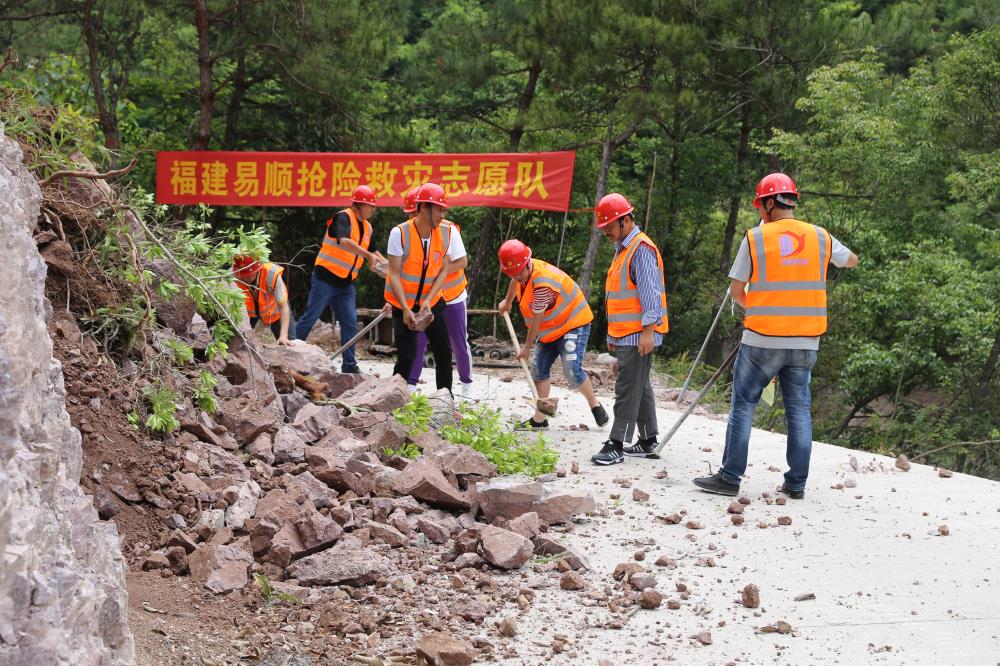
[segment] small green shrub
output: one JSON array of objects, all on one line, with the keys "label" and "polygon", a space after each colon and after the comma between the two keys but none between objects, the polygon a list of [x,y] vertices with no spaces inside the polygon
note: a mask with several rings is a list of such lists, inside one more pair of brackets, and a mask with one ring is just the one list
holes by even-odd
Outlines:
[{"label": "small green shrub", "polygon": [[174,365],[180,367],[184,366],[193,360],[194,354],[192,346],[180,340],[167,339],[164,344],[171,356],[171,360]]},{"label": "small green shrub", "polygon": [[264,598],[267,603],[272,603],[276,601],[282,601],[293,604],[298,604],[301,600],[289,593],[276,591],[271,585],[269,580],[264,574],[254,574],[254,580],[261,589]]},{"label": "small green shrub", "polygon": [[194,383],[194,387],[192,393],[192,399],[195,405],[200,409],[209,413],[215,413],[218,409],[213,390],[218,382],[218,378],[206,370],[202,370],[198,378]]},{"label": "small green shrub", "polygon": [[149,403],[150,411],[145,423],[145,427],[152,432],[162,432],[167,433],[172,432],[178,428],[180,424],[175,415],[178,397],[175,392],[161,384],[146,386],[142,391]]},{"label": "small green shrub", "polygon": [[384,448],[384,454],[387,456],[399,456],[404,458],[415,459],[422,453],[419,447],[412,443],[403,443],[397,450],[390,447]]},{"label": "small green shrub", "polygon": [[394,410],[392,415],[406,428],[408,437],[414,438],[421,433],[426,432],[430,426],[430,421],[433,411],[426,395],[418,394],[413,394],[405,405]]},{"label": "small green shrub", "polygon": [[453,444],[469,446],[480,453],[497,466],[500,474],[528,474],[534,476],[553,471],[558,460],[558,453],[550,447],[548,439],[539,433],[531,443],[522,440],[523,434],[513,430],[506,424],[500,412],[485,405],[473,406],[469,403],[464,403],[459,407],[460,419],[458,425],[441,427],[440,433],[444,439]]}]

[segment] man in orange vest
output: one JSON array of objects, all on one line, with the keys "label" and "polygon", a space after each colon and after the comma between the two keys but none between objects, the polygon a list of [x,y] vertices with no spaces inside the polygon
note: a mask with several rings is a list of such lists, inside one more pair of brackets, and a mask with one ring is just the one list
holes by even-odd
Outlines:
[{"label": "man in orange vest", "polygon": [[[579,391],[586,399],[598,426],[608,423],[608,415],[595,396],[591,381],[582,367],[593,314],[580,287],[562,270],[539,259],[533,259],[531,249],[519,240],[511,239],[502,244],[498,253],[501,269],[511,280],[506,296],[498,306],[500,313],[507,313],[511,308],[514,298],[518,299],[520,310],[524,319],[528,324],[528,331],[518,358],[527,360],[537,340],[537,347],[531,363],[532,377],[540,398],[548,398],[552,384],[549,379],[551,367],[557,357],[561,359],[563,373],[570,386]],[[543,428],[548,426],[547,417],[536,408],[534,415],[519,426],[523,427]]]},{"label": "man in orange vest", "polygon": [[714,475],[693,480],[703,490],[721,495],[736,496],[747,465],[749,440],[755,409],[764,389],[776,376],[780,383],[788,433],[786,458],[789,466],[779,491],[794,499],[803,499],[808,474],[812,443],[810,382],[821,335],[827,330],[827,305],[826,282],[829,265],[849,268],[858,265],[858,257],[823,228],[795,219],[794,212],[799,197],[794,181],[783,173],[772,173],[759,182],[753,204],[761,213],[762,223],[746,232],[729,275],[732,299],[744,309],[744,333],[733,371],[732,399],[721,468]]},{"label": "man in orange vest", "polygon": [[[451,237],[448,257],[451,261],[451,272],[446,276],[442,292],[445,303],[443,314],[460,381],[455,396],[471,400],[476,398],[473,386],[471,372],[471,350],[468,340],[468,334],[466,304],[468,296],[466,288],[467,280],[464,270],[469,263],[459,226],[446,219],[440,224],[450,228]],[[418,332],[414,363],[408,379],[411,385],[416,385],[422,372],[427,340],[425,332]],[[416,209],[416,189],[407,193],[404,199],[403,213],[414,213]]]},{"label": "man in orange vest", "polygon": [[[352,194],[351,205],[326,221],[327,230],[312,273],[307,306],[298,323],[296,331],[298,339],[305,340],[316,321],[329,306],[333,309],[334,321],[339,321],[341,344],[353,338],[357,330],[357,318],[355,282],[366,259],[374,272],[384,275],[385,259],[378,251],[369,251],[373,244],[371,219],[375,211],[376,201],[374,191],[367,185],[357,185]],[[359,373],[353,346],[342,353],[342,373]]]},{"label": "man in orange vest", "polygon": [[427,183],[417,188],[415,216],[391,229],[387,248],[388,264],[384,294],[387,303],[392,309],[395,343],[399,354],[392,373],[402,376],[414,387],[416,382],[410,382],[410,374],[416,357],[417,335],[420,330],[425,331],[434,356],[437,388],[452,389],[452,360],[449,339],[444,316],[445,301],[442,297],[445,280],[452,269],[452,257],[458,253],[450,227],[442,225],[445,211],[448,207],[447,196],[443,188],[435,183]]},{"label": "man in orange vest", "polygon": [[[621,464],[625,455],[643,458],[655,458],[658,429],[653,391],[650,378],[654,349],[662,344],[663,335],[669,331],[663,259],[656,245],[635,223],[632,206],[622,194],[612,193],[603,197],[595,208],[595,224],[615,246],[615,256],[606,276],[605,295],[608,327],[607,340],[608,348],[616,353],[618,367],[615,388],[614,418],[608,440],[591,461],[599,465]],[[637,443],[626,448],[623,444],[631,441],[634,430],[637,434]]]},{"label": "man in orange vest", "polygon": [[287,289],[282,278],[284,268],[268,262],[262,263],[247,255],[237,255],[233,262],[233,271],[237,279],[237,283],[245,294],[245,302],[252,329],[259,320],[269,326],[279,345],[292,346],[288,332],[294,329],[289,308]]}]

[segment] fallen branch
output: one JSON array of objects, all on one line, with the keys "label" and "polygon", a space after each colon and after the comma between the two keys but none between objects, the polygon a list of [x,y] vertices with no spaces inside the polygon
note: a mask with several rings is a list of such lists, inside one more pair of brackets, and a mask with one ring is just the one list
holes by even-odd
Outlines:
[{"label": "fallen branch", "polygon": [[231,326],[235,334],[240,337],[248,351],[249,370],[255,398],[260,399],[257,391],[252,356],[255,356],[266,372],[267,364],[250,339],[241,331],[238,323],[234,321],[222,304],[204,282],[196,275],[190,272],[182,263],[177,260],[163,242],[151,231],[137,211],[130,207],[125,208],[132,213],[146,235],[160,248],[171,263],[188,278],[198,284],[213,303],[221,315]]},{"label": "fallen branch", "polygon": [[133,170],[137,164],[137,156],[132,159],[130,163],[123,168],[102,173],[89,171],[73,170],[61,170],[53,173],[39,182],[39,187],[45,187],[57,178],[66,177],[76,177],[90,179],[108,179],[127,174]]},{"label": "fallen branch", "polygon": [[0,66],[0,73],[8,66],[12,64],[16,66],[20,62],[17,54],[12,47],[8,47],[7,51]]},{"label": "fallen branch", "polygon": [[1000,440],[984,440],[982,441],[975,441],[955,442],[924,452],[912,457],[911,460],[916,460],[947,449],[959,446],[975,446],[996,444],[1000,444]]}]

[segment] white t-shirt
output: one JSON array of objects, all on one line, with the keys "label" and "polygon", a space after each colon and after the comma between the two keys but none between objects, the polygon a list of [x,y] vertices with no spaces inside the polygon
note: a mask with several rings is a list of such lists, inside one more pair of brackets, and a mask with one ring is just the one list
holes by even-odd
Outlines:
[{"label": "white t-shirt", "polygon": [[[742,339],[742,343],[751,346],[773,349],[795,349],[818,350],[820,337],[801,336],[797,337],[790,336],[786,337],[766,336],[750,330],[744,330]],[[748,282],[751,276],[752,268],[749,245],[746,235],[744,236],[729,273],[730,278],[744,282]],[[838,267],[845,267],[851,255],[851,251],[831,234],[831,264]]]},{"label": "white t-shirt", "polygon": [[[452,226],[451,229],[449,246],[446,255],[451,261],[458,261],[467,255],[463,240],[458,229]],[[388,243],[387,252],[388,256],[403,256],[403,247],[400,229],[397,225],[390,232]],[[467,298],[467,292],[464,290],[459,296],[448,302],[449,304],[464,302]],[[429,238],[427,239],[421,239],[425,254],[428,250],[429,244]]]}]

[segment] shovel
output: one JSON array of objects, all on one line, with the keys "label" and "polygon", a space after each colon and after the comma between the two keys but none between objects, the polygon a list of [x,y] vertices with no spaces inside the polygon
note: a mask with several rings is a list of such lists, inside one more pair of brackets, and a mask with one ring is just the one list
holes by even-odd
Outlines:
[{"label": "shovel", "polygon": [[389,314],[382,310],[372,321],[353,337],[341,346],[336,352],[331,355],[330,359],[332,360],[338,357],[343,352],[354,345],[356,343]]},{"label": "shovel", "polygon": [[716,382],[729,367],[733,364],[741,346],[737,345],[719,367],[709,380],[695,399],[691,402],[687,408],[677,420],[668,432],[660,441],[654,450],[657,455],[677,431],[686,419],[702,401]]},{"label": "shovel", "polygon": [[[522,368],[525,374],[533,396],[535,408],[540,412],[548,416],[555,416],[559,398],[539,398],[536,387],[526,362],[524,359],[519,359]],[[503,316],[507,326],[516,354],[520,354],[521,349],[515,331],[508,313],[504,311]]]}]

